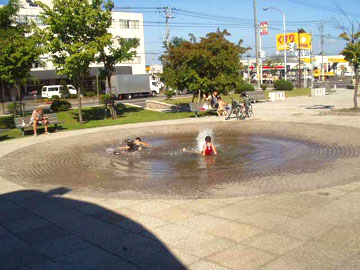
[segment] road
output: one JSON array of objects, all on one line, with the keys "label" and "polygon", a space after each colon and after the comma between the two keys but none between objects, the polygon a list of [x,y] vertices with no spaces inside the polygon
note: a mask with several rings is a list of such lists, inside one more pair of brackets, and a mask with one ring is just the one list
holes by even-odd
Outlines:
[{"label": "road", "polygon": [[[162,100],[160,99],[165,99],[165,95],[161,94],[153,98],[152,96],[138,98],[119,100],[116,101],[116,103],[127,103],[143,107],[144,109],[145,105],[145,101],[147,100],[156,99]],[[40,106],[45,109],[49,108],[51,104],[43,103],[36,103],[33,101],[25,101],[26,104],[25,109],[27,111],[31,111],[35,109],[36,107]],[[98,106],[99,104],[97,100],[98,99],[90,100],[87,99],[82,101],[82,107],[91,107]],[[78,108],[78,104],[77,101],[72,101],[71,103],[72,105],[73,110],[74,109]],[[178,97],[173,97],[176,98],[182,98],[192,96],[190,95],[182,95]]]}]

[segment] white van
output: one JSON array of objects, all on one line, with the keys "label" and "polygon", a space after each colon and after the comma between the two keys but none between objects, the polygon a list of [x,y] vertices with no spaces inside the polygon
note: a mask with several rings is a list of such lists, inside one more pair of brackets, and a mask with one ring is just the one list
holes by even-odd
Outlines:
[{"label": "white van", "polygon": [[[57,96],[62,97],[60,93],[60,91],[61,85],[51,85],[49,86],[43,86],[41,93],[42,98],[51,98],[56,95]],[[77,94],[77,90],[71,85],[67,85],[68,89],[71,95],[72,94]]]}]

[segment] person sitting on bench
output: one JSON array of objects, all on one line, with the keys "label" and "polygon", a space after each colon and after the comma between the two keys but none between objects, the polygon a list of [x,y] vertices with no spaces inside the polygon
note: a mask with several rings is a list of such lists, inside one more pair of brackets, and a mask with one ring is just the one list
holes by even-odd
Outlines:
[{"label": "person sitting on bench", "polygon": [[34,129],[34,136],[37,136],[37,126],[40,125],[44,125],[45,129],[45,134],[47,135],[51,134],[48,131],[48,126],[49,122],[47,117],[45,115],[42,108],[38,107],[32,113],[32,115],[30,119],[30,125],[33,125]]}]

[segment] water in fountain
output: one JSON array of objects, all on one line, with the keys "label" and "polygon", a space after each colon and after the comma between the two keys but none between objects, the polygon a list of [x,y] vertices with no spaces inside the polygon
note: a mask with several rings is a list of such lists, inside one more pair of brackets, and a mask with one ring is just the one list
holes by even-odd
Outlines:
[{"label": "water in fountain", "polygon": [[197,149],[200,153],[203,149],[203,145],[205,144],[205,138],[206,136],[210,136],[212,138],[212,142],[214,145],[214,133],[212,129],[210,128],[206,128],[202,130],[198,133],[196,140],[197,144]]}]

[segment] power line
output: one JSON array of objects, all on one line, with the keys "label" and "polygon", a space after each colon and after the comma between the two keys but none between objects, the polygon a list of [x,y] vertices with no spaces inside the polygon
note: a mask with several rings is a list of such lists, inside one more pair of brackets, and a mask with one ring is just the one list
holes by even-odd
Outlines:
[{"label": "power line", "polygon": [[[339,13],[339,9],[336,7],[332,7],[325,5],[317,3],[319,2],[314,2],[306,0],[288,0],[288,1],[293,3],[296,4],[309,7],[316,9],[321,9],[319,10],[335,13]],[[359,17],[360,15],[359,13],[352,12],[350,11],[345,12],[350,16],[357,17]]]}]

